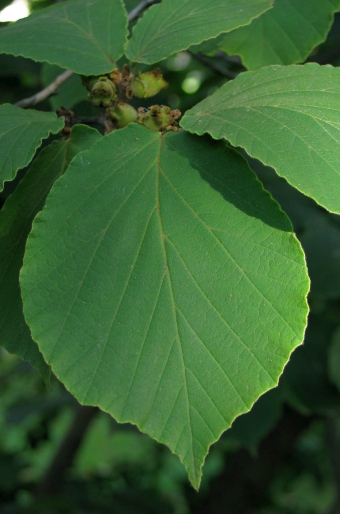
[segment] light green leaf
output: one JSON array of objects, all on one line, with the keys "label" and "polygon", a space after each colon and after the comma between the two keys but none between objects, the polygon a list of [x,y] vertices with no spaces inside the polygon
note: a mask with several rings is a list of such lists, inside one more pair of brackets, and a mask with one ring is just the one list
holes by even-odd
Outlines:
[{"label": "light green leaf", "polygon": [[74,127],[68,140],[54,142],[42,150],[14,192],[7,200],[0,214],[0,344],[10,352],[16,354],[33,365],[46,380],[49,373],[49,369],[43,359],[36,344],[31,337],[29,329],[24,320],[19,282],[19,275],[22,264],[26,241],[34,218],[43,206],[46,198],[53,183],[65,170],[72,159],[77,153],[90,147],[101,138],[100,134],[93,129],[82,126]]},{"label": "light green leaf", "polygon": [[43,112],[34,110],[25,110],[10,104],[4,104],[0,106],[0,190],[2,190],[4,182],[12,180],[15,176],[17,171],[29,164],[41,143],[42,139],[47,138],[50,133],[55,134],[64,127],[64,118],[57,118],[56,114]]},{"label": "light green leaf", "polygon": [[215,42],[215,51],[219,49],[225,51],[230,55],[236,54],[241,56],[244,65],[250,70],[273,64],[282,64],[286,65],[303,62],[315,47],[325,40],[331,26],[334,14],[340,7],[340,0],[275,0],[273,8],[254,20],[248,26],[239,28],[227,34],[221,35]]},{"label": "light green leaf", "polygon": [[303,66],[272,66],[253,72],[242,73],[233,81],[226,84],[213,94],[186,113],[181,123],[184,128],[196,134],[208,133],[215,139],[225,138],[234,145],[244,148],[249,155],[272,167],[292,185],[327,209],[340,214],[340,118],[340,69],[311,63]]},{"label": "light green leaf", "polygon": [[122,55],[127,36],[127,26],[128,22],[125,8],[121,0],[91,0],[91,2],[82,0],[69,0],[34,13],[29,16],[10,25],[0,31],[0,53],[5,53],[27,57],[37,61],[48,62],[84,75],[97,75],[109,72],[115,67],[115,63]]},{"label": "light green leaf", "polygon": [[207,39],[215,37],[222,33],[228,32],[240,26],[249,24],[251,20],[269,9],[272,5],[271,0],[163,0],[160,4],[150,7],[134,28],[126,49],[126,55],[131,61],[152,64],[164,59],[172,54],[186,49],[192,45],[198,44]]},{"label": "light green leaf", "polygon": [[44,356],[62,382],[82,403],[100,406],[120,422],[131,422],[155,439],[168,445],[184,464],[194,487],[199,485],[202,465],[209,447],[240,413],[247,411],[262,393],[275,385],[291,352],[303,339],[307,310],[305,297],[309,286],[302,250],[291,231],[290,222],[257,180],[242,158],[223,144],[192,136],[183,131],[162,136],[135,123],[105,137],[89,151],[76,157],[65,174],[52,188],[45,208],[38,216],[28,240],[21,280],[26,320]]}]

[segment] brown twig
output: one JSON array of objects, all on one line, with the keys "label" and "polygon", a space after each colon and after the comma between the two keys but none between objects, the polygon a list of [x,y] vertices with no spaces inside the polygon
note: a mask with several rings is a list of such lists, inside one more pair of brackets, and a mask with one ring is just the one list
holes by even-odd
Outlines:
[{"label": "brown twig", "polygon": [[139,16],[140,13],[148,7],[156,3],[159,3],[160,0],[142,0],[139,5],[138,5],[133,9],[131,11],[128,15],[128,19],[130,22],[132,21]]},{"label": "brown twig", "polygon": [[97,408],[85,406],[77,405],[75,409],[73,421],[59,447],[36,490],[36,496],[39,498],[58,494],[63,486],[66,471],[71,466],[79,447],[89,427],[92,420],[99,411]]},{"label": "brown twig", "polygon": [[74,71],[66,70],[55,78],[55,80],[45,88],[34,95],[30,97],[21,100],[15,103],[16,106],[24,108],[28,108],[41,102],[57,92],[61,85],[69,79],[72,75]]},{"label": "brown twig", "polygon": [[238,73],[233,72],[229,70],[225,67],[215,62],[210,58],[204,55],[200,52],[194,53],[190,51],[187,52],[194,58],[217,73],[230,79],[234,79],[237,75]]},{"label": "brown twig", "polygon": [[75,116],[72,120],[72,125],[78,124],[93,125],[98,125],[104,128],[106,128],[105,120],[102,114],[98,116]]}]

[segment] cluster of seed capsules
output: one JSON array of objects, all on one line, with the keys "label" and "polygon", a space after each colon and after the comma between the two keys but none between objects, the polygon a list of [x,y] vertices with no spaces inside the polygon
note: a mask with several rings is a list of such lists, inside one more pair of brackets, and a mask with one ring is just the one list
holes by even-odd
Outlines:
[{"label": "cluster of seed capsules", "polygon": [[106,108],[106,123],[108,131],[122,128],[130,123],[135,122],[142,124],[151,130],[164,132],[171,131],[178,131],[177,120],[181,115],[181,113],[178,109],[172,110],[168,106],[160,105],[155,105],[151,106],[147,109],[141,107],[137,110],[127,102],[134,97],[145,99],[153,96],[169,85],[164,79],[161,70],[157,68],[144,73],[139,73],[136,77],[132,74],[128,66],[125,64],[121,72],[117,67],[108,75],[97,77],[82,77],[83,83],[89,92],[88,98],[90,99],[95,107],[102,107]]}]

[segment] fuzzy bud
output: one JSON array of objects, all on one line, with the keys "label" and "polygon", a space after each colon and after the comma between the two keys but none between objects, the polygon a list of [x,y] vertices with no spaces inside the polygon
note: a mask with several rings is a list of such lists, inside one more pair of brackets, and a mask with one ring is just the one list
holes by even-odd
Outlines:
[{"label": "fuzzy bud", "polygon": [[158,67],[152,70],[144,73],[139,73],[138,77],[133,77],[132,81],[130,86],[133,93],[137,98],[147,98],[151,97],[155,95],[163,89],[168,87],[168,83],[164,79],[161,71]]},{"label": "fuzzy bud", "polygon": [[114,85],[112,81],[107,78],[108,77],[102,76],[104,77],[99,77],[95,83],[91,83],[92,87],[90,91],[89,98],[92,102],[93,106],[98,107],[102,106],[103,107],[109,107],[112,103],[112,102],[117,96],[116,90]]},{"label": "fuzzy bud", "polygon": [[137,121],[137,112],[134,107],[124,102],[119,101],[111,107],[106,110],[115,127],[119,129],[124,127],[130,123]]},{"label": "fuzzy bud", "polygon": [[156,131],[169,131],[171,130],[176,131],[177,127],[175,124],[175,120],[180,117],[181,113],[178,109],[171,111],[168,106],[159,105],[149,106],[149,110],[145,110],[144,108],[138,108],[138,123],[140,123],[151,130]]}]

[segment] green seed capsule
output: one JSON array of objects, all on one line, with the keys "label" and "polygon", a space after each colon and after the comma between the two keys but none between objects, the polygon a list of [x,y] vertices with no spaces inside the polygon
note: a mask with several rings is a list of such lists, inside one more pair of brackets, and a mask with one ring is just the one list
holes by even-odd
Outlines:
[{"label": "green seed capsule", "polygon": [[174,122],[181,114],[179,110],[175,110],[171,111],[170,108],[171,107],[160,105],[149,106],[149,110],[144,111],[144,108],[138,108],[138,123],[140,123],[151,130],[156,131],[161,131],[178,130]]},{"label": "green seed capsule", "polygon": [[133,78],[130,86],[133,93],[137,98],[147,98],[151,97],[155,95],[163,89],[168,87],[168,83],[164,79],[161,71],[158,67],[148,72],[141,73],[136,77]]},{"label": "green seed capsule", "polygon": [[96,82],[92,86],[89,96],[89,98],[92,102],[93,106],[98,107],[109,107],[117,96],[115,85],[114,86],[113,82],[106,77],[99,77]]},{"label": "green seed capsule", "polygon": [[108,108],[107,112],[115,127],[119,129],[124,127],[132,122],[136,122],[138,117],[137,112],[134,107],[122,101],[117,101],[113,106]]}]

